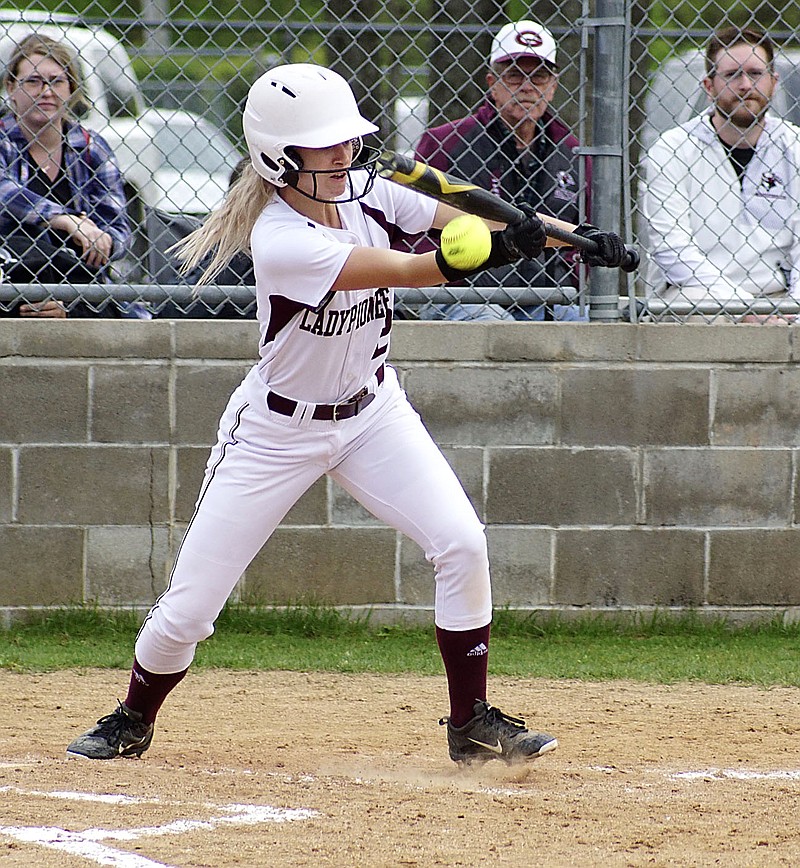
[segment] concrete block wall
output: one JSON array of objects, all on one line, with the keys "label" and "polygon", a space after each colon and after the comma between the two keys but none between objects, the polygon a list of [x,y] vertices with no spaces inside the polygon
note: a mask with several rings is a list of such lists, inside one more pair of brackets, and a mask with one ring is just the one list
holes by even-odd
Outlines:
[{"label": "concrete block wall", "polygon": [[[488,530],[496,605],[564,612],[617,611],[641,607],[688,608],[740,618],[769,616],[800,604],[798,454],[800,447],[800,374],[797,329],[778,326],[400,322],[395,325],[392,356],[409,396],[458,473]],[[171,562],[192,511],[218,418],[230,393],[254,360],[256,324],[220,321],[0,321],[0,611],[7,622],[31,608],[82,603],[147,608],[167,583]],[[291,603],[310,599],[345,606],[374,608],[381,617],[427,617],[433,601],[433,572],[415,545],[379,522],[325,478],[306,493],[244,575],[234,597],[248,602]]]}]

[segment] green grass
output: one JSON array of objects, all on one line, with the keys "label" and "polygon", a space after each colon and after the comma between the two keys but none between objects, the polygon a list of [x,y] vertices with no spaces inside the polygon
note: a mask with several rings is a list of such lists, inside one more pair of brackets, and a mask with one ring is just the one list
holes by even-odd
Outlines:
[{"label": "green grass", "polygon": [[[733,628],[722,620],[710,622],[693,615],[670,617],[662,614],[612,621],[595,617],[576,620],[545,619],[498,610],[494,619],[490,665],[491,675],[588,680],[627,679],[658,683],[685,681],[800,686],[800,625],[784,626],[779,621]],[[199,646],[195,664],[197,668],[436,674],[443,672],[432,627],[376,626],[366,618],[353,618],[325,606],[299,606],[283,610],[228,607],[219,618],[215,635]],[[109,613],[89,608],[51,612],[37,621],[0,632],[0,669],[29,672],[88,667],[129,668],[139,620],[135,613]]]}]

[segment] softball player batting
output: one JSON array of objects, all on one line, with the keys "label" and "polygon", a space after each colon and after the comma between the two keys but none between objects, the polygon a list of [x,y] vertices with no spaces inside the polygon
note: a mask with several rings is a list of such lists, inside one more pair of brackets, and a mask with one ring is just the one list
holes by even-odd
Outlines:
[{"label": "softball player batting", "polygon": [[[442,250],[416,255],[389,249],[395,235],[443,227],[462,212],[376,176],[378,151],[362,146],[362,137],[379,129],[361,116],[348,83],[336,73],[311,64],[290,64],[271,69],[251,86],[244,112],[244,130],[251,161],[219,210],[182,243],[180,255],[187,270],[214,252],[202,280],[208,282],[239,250],[253,252],[260,330],[259,359],[232,396],[222,418],[193,516],[181,545],[168,587],[148,613],[137,639],[126,701],[67,747],[68,754],[94,759],[141,755],[151,744],[156,716],[167,695],[186,675],[198,642],[212,635],[215,621],[241,575],[299,496],[326,473],[376,516],[416,540],[435,567],[435,628],[449,686],[450,714],[446,719],[450,758],[461,765],[498,758],[511,762],[538,757],[558,746],[553,736],[529,732],[522,721],[508,716],[486,702],[487,661],[492,607],[485,531],[455,475],[408,401],[387,361],[393,306],[392,286],[427,286],[465,276]],[[541,220],[530,214],[524,222],[493,231],[484,262],[472,271],[539,255],[547,241]]]}]

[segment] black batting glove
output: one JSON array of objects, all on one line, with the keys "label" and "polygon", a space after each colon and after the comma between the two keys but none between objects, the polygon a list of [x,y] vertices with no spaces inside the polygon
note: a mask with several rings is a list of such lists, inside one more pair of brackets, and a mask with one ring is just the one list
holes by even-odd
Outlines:
[{"label": "black batting glove", "polygon": [[543,251],[546,245],[547,237],[544,225],[533,207],[526,203],[522,203],[518,206],[525,216],[520,222],[508,225],[505,229],[498,233],[503,243],[514,258],[512,261],[523,259],[529,260],[538,257]]},{"label": "black batting glove", "polygon": [[597,253],[591,254],[586,251],[581,251],[581,260],[591,266],[598,266],[612,268],[618,268],[626,257],[626,248],[623,239],[614,232],[605,232],[590,224],[581,224],[575,229],[574,233],[595,242],[598,247]]}]

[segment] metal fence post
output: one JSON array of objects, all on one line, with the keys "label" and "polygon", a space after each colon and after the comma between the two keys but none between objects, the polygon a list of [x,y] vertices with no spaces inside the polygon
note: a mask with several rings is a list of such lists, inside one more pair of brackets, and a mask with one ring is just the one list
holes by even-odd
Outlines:
[{"label": "metal fence post", "polygon": [[[594,30],[594,78],[592,116],[593,146],[585,150],[593,157],[592,195],[592,223],[604,229],[621,232],[621,203],[626,114],[628,70],[625,63],[627,55],[625,48],[626,31],[625,0],[595,0],[596,16],[584,23]],[[590,278],[590,321],[617,321],[622,317],[619,308],[619,275],[616,269],[594,268]]]}]

